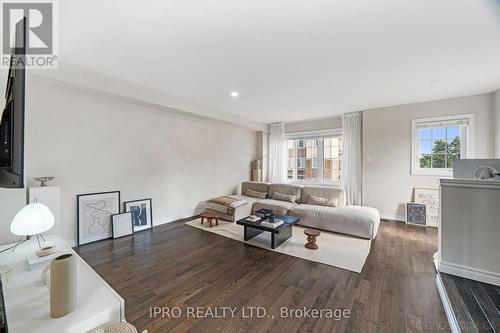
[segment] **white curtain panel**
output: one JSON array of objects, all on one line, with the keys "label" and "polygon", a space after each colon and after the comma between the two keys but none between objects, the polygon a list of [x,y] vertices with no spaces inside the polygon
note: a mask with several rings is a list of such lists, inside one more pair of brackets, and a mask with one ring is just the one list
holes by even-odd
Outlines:
[{"label": "white curtain panel", "polygon": [[361,205],[362,177],[362,112],[355,112],[353,113],[347,113],[342,115],[342,125],[344,145],[344,153],[342,167],[342,181],[346,192],[347,200],[347,204],[352,205]]},{"label": "white curtain panel", "polygon": [[286,179],[286,152],[285,129],[285,123],[275,123],[270,125],[269,150],[269,181],[275,183],[284,182]]}]

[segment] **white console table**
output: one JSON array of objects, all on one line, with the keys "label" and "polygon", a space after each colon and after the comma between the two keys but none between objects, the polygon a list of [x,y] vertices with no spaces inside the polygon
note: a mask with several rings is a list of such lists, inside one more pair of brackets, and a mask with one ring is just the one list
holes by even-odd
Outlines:
[{"label": "white console table", "polygon": [[[1,276],[8,329],[8,333],[42,333],[69,332],[74,333],[85,332],[107,322],[118,322],[124,320],[124,300],[81,258],[57,235],[45,236],[47,242],[57,246],[57,253],[71,253],[76,256],[77,265],[78,306],[75,311],[63,317],[55,319],[50,319],[49,289],[40,283],[42,270],[29,271],[25,258],[36,250],[38,246],[36,240],[31,240],[21,245],[13,252],[9,250],[0,254],[0,265],[7,265],[12,267],[11,271]],[[1,250],[11,245],[1,246]]]}]

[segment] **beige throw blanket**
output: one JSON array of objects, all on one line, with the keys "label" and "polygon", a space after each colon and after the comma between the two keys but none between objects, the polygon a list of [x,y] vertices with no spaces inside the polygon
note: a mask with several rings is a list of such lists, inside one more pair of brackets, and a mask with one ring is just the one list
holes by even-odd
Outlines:
[{"label": "beige throw blanket", "polygon": [[206,207],[208,209],[214,210],[222,213],[228,215],[234,215],[235,208],[248,203],[244,200],[240,200],[227,196],[222,196],[208,200]]}]

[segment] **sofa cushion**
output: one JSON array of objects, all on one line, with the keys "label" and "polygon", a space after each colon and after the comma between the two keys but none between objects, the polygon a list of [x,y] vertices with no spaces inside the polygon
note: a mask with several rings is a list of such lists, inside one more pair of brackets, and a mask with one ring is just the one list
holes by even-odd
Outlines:
[{"label": "sofa cushion", "polygon": [[338,198],[336,199],[330,199],[330,200],[326,198],[314,196],[315,195],[309,195],[307,204],[316,205],[333,207],[337,207],[338,203]]},{"label": "sofa cushion", "polygon": [[245,193],[246,196],[254,197],[264,199],[267,197],[267,192],[261,192],[253,190],[250,188],[248,188]]},{"label": "sofa cushion", "polygon": [[374,208],[359,206],[348,206],[341,208],[304,204],[291,207],[288,214],[294,216],[301,218],[298,224],[308,227],[352,235],[365,238],[374,239],[377,233],[380,221],[380,216],[378,210]]},{"label": "sofa cushion", "polygon": [[288,184],[277,183],[275,184],[270,184],[269,187],[269,191],[268,196],[269,198],[273,198],[273,193],[278,192],[282,194],[290,195],[294,195],[295,196],[297,200],[301,197],[301,192],[302,186],[298,185]]},{"label": "sofa cushion", "polygon": [[289,202],[270,199],[265,199],[257,201],[253,204],[253,212],[254,212],[260,209],[268,209],[273,211],[273,214],[278,215],[287,215],[289,209],[297,205],[297,204]]},{"label": "sofa cushion", "polygon": [[272,198],[272,199],[277,200],[289,202],[293,203],[297,203],[296,202],[297,197],[295,195],[291,195],[285,194],[278,192],[274,192]]},{"label": "sofa cushion", "polygon": [[251,189],[255,191],[268,193],[269,189],[269,184],[267,183],[262,182],[244,181],[246,182],[242,182],[241,189],[241,194],[244,195],[247,193],[247,189]]},{"label": "sofa cushion", "polygon": [[340,208],[345,207],[346,203],[346,197],[344,188],[333,186],[304,186],[301,191],[302,195],[301,198],[300,203],[307,204],[309,203],[309,197],[314,196],[327,199],[329,201],[336,201],[336,207]]},{"label": "sofa cushion", "polygon": [[258,201],[265,200],[259,198],[242,195],[230,195],[230,197],[234,198],[234,199],[247,201],[250,206],[254,204],[254,203]]}]

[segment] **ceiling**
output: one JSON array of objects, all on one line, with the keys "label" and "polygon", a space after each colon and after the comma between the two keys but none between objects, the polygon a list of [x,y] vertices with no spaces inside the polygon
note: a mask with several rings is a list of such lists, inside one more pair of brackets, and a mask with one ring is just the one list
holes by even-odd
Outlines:
[{"label": "ceiling", "polygon": [[[59,2],[59,60],[119,79],[158,90],[164,93],[261,122],[291,121],[332,116],[347,112],[379,107],[490,92],[500,87],[500,2],[496,0],[267,0],[187,0],[145,1],[117,0],[111,1],[74,0]],[[231,98],[231,91],[239,91],[239,98]]]}]

